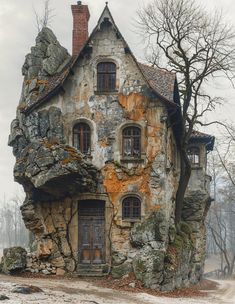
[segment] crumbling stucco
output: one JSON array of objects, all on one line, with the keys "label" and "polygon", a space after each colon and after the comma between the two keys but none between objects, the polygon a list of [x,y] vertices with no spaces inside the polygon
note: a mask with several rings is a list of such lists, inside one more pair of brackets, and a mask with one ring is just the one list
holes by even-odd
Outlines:
[{"label": "crumbling stucco", "polygon": [[[43,29],[36,39],[36,46],[32,48],[23,67],[24,82],[21,101],[17,111],[17,117],[12,123],[9,143],[17,160],[14,170],[15,180],[23,185],[27,197],[21,209],[26,226],[35,236],[36,253],[29,261],[28,267],[31,271],[51,269],[50,273],[76,272],[83,275],[86,270],[81,263],[79,255],[79,224],[78,205],[81,200],[101,200],[105,202],[105,265],[101,265],[101,274],[109,272],[116,278],[120,277],[129,272],[134,272],[136,276],[145,286],[156,289],[169,290],[197,281],[201,277],[204,251],[204,220],[207,208],[208,194],[204,188],[196,194],[188,192],[184,212],[184,223],[177,230],[174,224],[174,206],[179,174],[179,160],[177,154],[177,142],[168,118],[168,110],[164,102],[153,92],[130,52],[127,51],[126,44],[114,26],[98,28],[88,46],[74,64],[72,71],[65,69],[70,57],[65,49],[60,46],[53,33],[48,29]],[[102,61],[110,61],[116,63],[117,73],[116,91],[105,94],[97,93],[96,74],[97,64]],[[138,126],[141,130],[141,156],[138,160],[124,158],[122,151],[122,129],[127,126]],[[91,128],[91,153],[86,157],[73,147],[72,130],[77,122],[86,122]],[[122,220],[122,199],[128,195],[136,195],[141,201],[141,219],[133,220]],[[57,77],[64,68],[68,76],[59,91],[45,102],[37,101],[39,92],[47,92],[50,81]],[[200,208],[193,215],[189,214],[195,201]],[[203,170],[200,177],[203,181],[205,175]],[[103,15],[107,18],[108,11]],[[50,266],[43,265],[48,262]]]}]

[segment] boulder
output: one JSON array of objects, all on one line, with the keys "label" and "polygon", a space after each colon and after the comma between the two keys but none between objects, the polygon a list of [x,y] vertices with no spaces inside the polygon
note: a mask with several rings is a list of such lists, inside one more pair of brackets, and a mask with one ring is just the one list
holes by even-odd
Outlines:
[{"label": "boulder", "polygon": [[10,298],[5,295],[0,295],[0,301],[9,300]]},{"label": "boulder", "polygon": [[133,270],[131,261],[127,261],[129,260],[126,261],[122,264],[117,266],[113,266],[112,269],[111,274],[114,279],[118,279],[129,273],[131,273]]},{"label": "boulder", "polygon": [[12,248],[7,248],[3,250],[2,265],[2,272],[6,274],[13,274],[15,273],[24,271],[26,267],[26,261],[27,253],[25,249],[21,247],[10,247]]},{"label": "boulder", "polygon": [[164,215],[160,212],[155,212],[146,220],[140,223],[136,224],[132,230],[131,231],[131,242],[134,248],[135,247],[140,248],[149,243],[150,244],[154,244],[157,246],[156,242],[163,242],[168,238],[168,234],[167,223],[166,223]]},{"label": "boulder", "polygon": [[30,285],[25,285],[23,286],[17,286],[12,289],[11,292],[14,293],[29,294],[41,292],[43,291],[42,289],[36,286]]}]

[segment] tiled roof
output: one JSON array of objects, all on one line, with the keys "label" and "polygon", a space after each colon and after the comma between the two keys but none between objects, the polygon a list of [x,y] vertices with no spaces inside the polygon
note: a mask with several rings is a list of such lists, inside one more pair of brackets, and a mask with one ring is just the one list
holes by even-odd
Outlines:
[{"label": "tiled roof", "polygon": [[[176,78],[175,74],[165,70],[154,67],[149,66],[138,62],[128,46],[125,40],[122,36],[112,17],[112,16],[107,6],[106,6],[98,22],[99,23],[104,12],[107,10],[117,31],[130,51],[132,57],[136,63],[145,79],[148,84],[164,102],[171,106],[176,106],[174,98],[174,90]],[[70,62],[62,71],[62,72],[46,79],[47,85],[43,91],[38,95],[36,100],[32,104],[28,104],[24,110],[27,112],[31,110],[50,98],[57,93],[62,86],[72,68],[77,60],[83,52],[94,34],[98,28],[98,24],[94,29],[92,33],[86,42],[83,48],[77,56],[73,57]]]},{"label": "tiled roof", "polygon": [[[170,103],[174,104],[173,98],[174,94],[175,74],[161,69],[149,66],[138,62],[138,66],[151,87],[157,94],[165,99]],[[45,100],[51,97],[51,94],[55,93],[63,83],[66,79],[69,74],[71,68],[72,68],[76,58],[72,58],[71,60],[61,72],[61,73],[55,75],[47,78],[47,84],[42,92],[40,93],[35,101],[27,105],[25,110],[26,112],[30,110],[35,106],[39,105]]]},{"label": "tiled roof", "polygon": [[158,68],[149,66],[145,64],[139,63],[138,64],[142,72],[152,89],[161,96],[167,100],[173,103],[174,103],[174,88],[176,79],[176,75],[175,74],[163,69]]},{"label": "tiled roof", "polygon": [[214,146],[215,137],[211,135],[194,130],[193,131],[191,135],[190,140],[189,142],[192,143],[199,142],[206,143],[206,146],[208,151],[212,151]]},{"label": "tiled roof", "polygon": [[64,68],[61,72],[45,79],[45,82],[46,84],[44,88],[38,95],[36,100],[27,104],[25,109],[23,110],[26,112],[31,110],[34,106],[38,106],[43,102],[49,98],[50,98],[52,94],[57,92],[57,88],[58,90],[64,82],[68,75],[70,71],[70,68],[72,64],[73,60],[71,58],[71,60]]}]

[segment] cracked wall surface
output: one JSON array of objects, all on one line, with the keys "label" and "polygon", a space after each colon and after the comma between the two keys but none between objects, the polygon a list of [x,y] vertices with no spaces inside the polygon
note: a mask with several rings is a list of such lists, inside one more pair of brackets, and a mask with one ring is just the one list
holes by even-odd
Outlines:
[{"label": "cracked wall surface", "polygon": [[[79,256],[79,216],[78,208],[80,200],[103,200],[105,204],[105,250],[107,269],[116,279],[131,271],[148,287],[156,289],[169,290],[198,281],[202,275],[204,248],[204,220],[208,204],[208,194],[204,189],[197,192],[188,192],[184,210],[184,221],[177,233],[174,223],[174,206],[179,174],[179,160],[177,154],[177,143],[169,121],[161,118],[168,117],[167,107],[151,90],[130,53],[126,52],[125,44],[112,27],[99,29],[93,37],[90,47],[79,58],[63,84],[63,88],[47,100],[28,110],[27,106],[34,105],[39,95],[50,87],[51,78],[58,79],[57,74],[63,72],[70,58],[65,49],[60,46],[52,32],[45,28],[36,39],[36,45],[27,56],[23,67],[24,83],[16,119],[12,122],[9,143],[12,147],[16,160],[14,171],[15,180],[23,185],[27,197],[21,209],[25,225],[35,236],[35,255],[30,257],[28,268],[35,272],[45,270],[44,263],[50,263],[49,273],[79,272],[81,262]],[[96,66],[101,60],[115,62],[117,69],[117,91],[109,94],[98,94],[96,84]],[[128,125],[138,126],[141,130],[141,156],[138,161],[124,158],[122,154],[122,129]],[[86,157],[73,147],[72,132],[74,125],[79,122],[86,122],[91,127],[91,154]],[[122,220],[122,199],[128,195],[135,195],[141,199],[141,219],[136,221]],[[195,201],[198,207],[193,215],[190,213],[195,206]],[[204,178],[204,170],[200,176]]]}]

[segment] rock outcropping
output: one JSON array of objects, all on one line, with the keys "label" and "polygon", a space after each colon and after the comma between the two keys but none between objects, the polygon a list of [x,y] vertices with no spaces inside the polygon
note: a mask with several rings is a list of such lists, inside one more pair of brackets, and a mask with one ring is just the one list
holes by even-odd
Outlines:
[{"label": "rock outcropping", "polygon": [[[14,179],[23,186],[26,194],[25,201],[21,208],[23,218],[26,226],[34,235],[37,248],[37,263],[41,264],[40,259],[44,260],[49,257],[49,261],[54,273],[65,273],[64,267],[71,272],[75,270],[76,265],[73,257],[68,235],[68,227],[75,216],[71,201],[71,197],[87,192],[95,193],[102,183],[102,178],[99,170],[85,160],[81,154],[74,148],[65,144],[62,114],[59,108],[52,106],[45,110],[33,112],[28,115],[24,113],[25,106],[32,105],[47,88],[52,78],[62,71],[71,58],[66,49],[61,46],[50,29],[44,27],[36,39],[36,46],[31,48],[31,53],[27,55],[22,71],[24,76],[24,81],[21,98],[16,117],[11,124],[11,133],[9,137],[9,145],[13,147],[13,153],[17,159],[14,169]],[[43,204],[47,207],[43,211]],[[46,271],[46,267],[40,269]],[[53,204],[58,207],[52,208]]]},{"label": "rock outcropping", "polygon": [[[9,143],[16,158],[14,173],[15,180],[23,186],[26,197],[21,209],[25,225],[33,234],[35,238],[33,246],[36,252],[28,254],[27,270],[35,273],[52,274],[60,274],[84,271],[81,259],[83,250],[86,259],[90,254],[81,240],[81,233],[89,241],[91,229],[98,244],[94,246],[92,255],[99,261],[105,256],[102,273],[110,271],[114,278],[119,278],[131,272],[147,287],[166,291],[198,282],[202,275],[205,249],[205,230],[204,221],[209,205],[209,195],[206,190],[188,191],[184,203],[183,220],[176,229],[174,222],[174,200],[178,179],[176,164],[174,134],[161,118],[169,114],[162,103],[146,91],[146,84],[141,73],[138,79],[128,79],[135,76],[140,72],[132,59],[127,76],[125,71],[120,72],[123,84],[120,94],[95,96],[90,61],[93,44],[82,55],[85,61],[72,71],[65,90],[59,86],[69,72],[71,60],[69,53],[59,43],[51,30],[44,28],[37,37],[36,44],[27,56],[23,67],[24,83],[16,117],[12,122]],[[72,130],[79,119],[79,123],[89,122],[93,143],[91,155],[84,156],[73,146]],[[138,124],[139,144],[141,158],[125,158],[120,148],[122,139],[123,125],[132,126]],[[142,212],[138,218],[123,218],[122,209],[123,198],[127,196],[138,198],[141,202],[140,207]],[[79,204],[85,201],[93,208],[93,216],[100,211],[100,217],[86,223],[79,213]],[[126,55],[116,32],[112,37],[112,51],[117,47],[121,63]],[[105,38],[105,50],[111,43]],[[102,254],[98,247],[101,243],[104,248]],[[103,207],[99,209],[94,207],[93,203]]]}]

